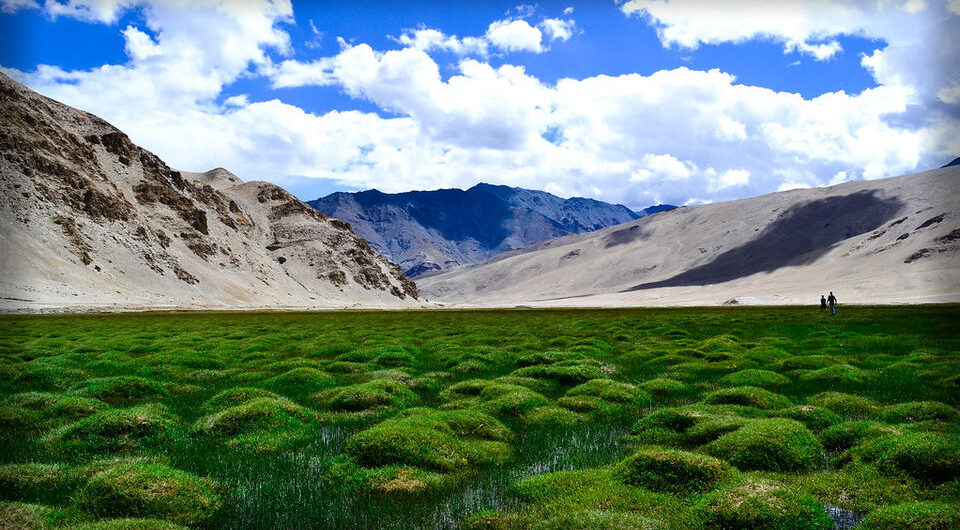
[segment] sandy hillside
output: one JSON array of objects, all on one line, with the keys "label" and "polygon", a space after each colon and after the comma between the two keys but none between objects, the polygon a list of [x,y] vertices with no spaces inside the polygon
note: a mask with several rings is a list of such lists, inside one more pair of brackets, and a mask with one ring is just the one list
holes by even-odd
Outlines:
[{"label": "sandy hillside", "polygon": [[435,275],[417,278],[420,291],[425,299],[451,305],[474,306],[569,306],[769,304],[817,304],[821,295],[833,291],[842,303],[897,303],[960,302],[960,166],[881,180],[847,183],[831,187],[781,192],[755,198],[677,209],[595,232],[556,239]]},{"label": "sandy hillside", "polygon": [[0,249],[0,311],[86,310],[91,309],[419,307],[416,286],[393,264],[375,252],[344,223],[322,215],[277,186],[263,182],[244,182],[221,168],[197,175],[173,170],[153,154],[133,144],[126,135],[99,118],[45,98],[0,74]]}]

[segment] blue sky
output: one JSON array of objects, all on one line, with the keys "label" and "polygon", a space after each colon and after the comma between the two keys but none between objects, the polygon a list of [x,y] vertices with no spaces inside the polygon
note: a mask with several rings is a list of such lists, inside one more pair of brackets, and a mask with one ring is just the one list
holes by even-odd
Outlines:
[{"label": "blue sky", "polygon": [[243,178],[274,181],[307,200],[333,191],[377,188],[386,191],[470,186],[480,181],[543,189],[565,196],[588,196],[641,208],[657,201],[684,204],[741,198],[779,190],[895,175],[939,166],[960,153],[958,56],[950,34],[958,29],[958,1],[778,3],[776,8],[749,2],[491,2],[457,3],[433,1],[273,2],[265,0],[206,2],[0,0],[0,68],[42,93],[106,118],[176,168],[197,171],[223,165]]}]

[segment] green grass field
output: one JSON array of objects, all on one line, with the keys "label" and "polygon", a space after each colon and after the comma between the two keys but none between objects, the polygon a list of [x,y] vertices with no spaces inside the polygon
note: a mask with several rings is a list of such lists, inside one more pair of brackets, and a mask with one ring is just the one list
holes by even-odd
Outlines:
[{"label": "green grass field", "polygon": [[827,528],[960,528],[960,307],[843,307],[834,318],[809,308],[768,308],[267,313],[182,313],[0,317],[0,528],[537,528]]}]

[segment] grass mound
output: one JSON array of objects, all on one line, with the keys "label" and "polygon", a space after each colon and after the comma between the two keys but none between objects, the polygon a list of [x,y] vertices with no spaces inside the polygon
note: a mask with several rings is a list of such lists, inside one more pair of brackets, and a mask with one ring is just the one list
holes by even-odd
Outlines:
[{"label": "grass mound", "polygon": [[259,452],[269,452],[283,449],[306,440],[307,436],[306,428],[317,418],[313,412],[287,399],[263,397],[253,399],[200,418],[193,427],[194,431],[199,433],[226,441],[229,445]]},{"label": "grass mound", "polygon": [[899,530],[903,529],[920,530],[948,530],[960,528],[960,508],[955,504],[948,504],[940,502],[914,502],[898,504],[881,508],[869,514],[860,524],[856,526],[856,530]]},{"label": "grass mound", "polygon": [[777,409],[791,406],[793,403],[786,397],[761,388],[749,386],[741,386],[717,390],[707,395],[705,402],[709,404],[718,404],[739,405],[764,409]]},{"label": "grass mound", "polygon": [[650,396],[633,385],[606,379],[594,379],[570,389],[566,394],[568,396],[591,396],[596,397],[610,403],[630,403],[642,406],[650,403]]},{"label": "grass mound", "polygon": [[805,356],[796,356],[787,358],[780,361],[780,368],[785,371],[806,370],[814,370],[824,368],[836,364],[836,360],[829,356],[821,355],[807,355]]},{"label": "grass mound", "polygon": [[90,398],[65,396],[61,394],[34,392],[16,394],[4,401],[4,407],[12,413],[11,419],[16,418],[18,426],[22,426],[35,422],[46,424],[75,421],[95,413],[109,408],[107,404],[95,399]]},{"label": "grass mound", "polygon": [[639,383],[638,387],[643,390],[654,396],[665,396],[687,392],[690,390],[689,385],[675,379],[665,378],[656,378]]},{"label": "grass mound", "polygon": [[215,485],[211,481],[180,470],[154,464],[137,463],[119,465],[94,475],[78,494],[77,503],[84,510],[97,517],[116,517],[131,516],[162,519],[184,525],[196,525],[208,520],[221,507],[221,500],[215,492]]},{"label": "grass mound", "polygon": [[667,449],[653,446],[641,448],[632,455],[614,466],[614,474],[624,483],[657,491],[679,493],[701,492],[711,489],[718,483],[733,475],[733,468],[727,463],[712,457],[691,452]]},{"label": "grass mound", "polygon": [[755,480],[729,486],[707,495],[702,506],[702,519],[705,528],[731,530],[773,529],[778,530],[832,530],[834,526],[831,519],[821,504],[811,497],[803,495],[777,482],[764,480]]},{"label": "grass mound", "polygon": [[605,378],[606,376],[597,364],[584,361],[561,361],[554,363],[529,366],[517,369],[511,375],[522,377],[529,377],[541,379],[552,379],[563,385],[578,385],[593,379]]},{"label": "grass mound", "polygon": [[932,421],[940,421],[949,422],[957,419],[958,414],[956,409],[943,403],[934,401],[916,401],[912,402],[900,403],[885,408],[879,415],[880,419],[887,422],[894,423],[909,422]]},{"label": "grass mound", "polygon": [[235,387],[223,391],[215,395],[206,401],[202,407],[205,412],[210,413],[237,406],[257,398],[281,398],[277,394],[264,389],[248,387]]},{"label": "grass mound", "polygon": [[820,442],[802,423],[787,419],[761,419],[750,421],[735,431],[723,435],[703,448],[709,454],[727,460],[742,470],[797,471],[815,469],[823,464],[823,452]]},{"label": "grass mound", "polygon": [[867,442],[853,451],[855,455],[865,461],[876,465],[883,470],[900,471],[918,479],[934,482],[945,482],[960,476],[960,438],[956,435],[948,435],[932,433],[903,433],[905,434],[883,436]]},{"label": "grass mound", "polygon": [[375,494],[395,497],[400,496],[413,497],[440,490],[450,482],[445,475],[416,468],[391,466],[384,468],[371,470],[366,473],[365,488]]},{"label": "grass mound", "polygon": [[115,376],[110,377],[90,379],[70,388],[68,395],[92,398],[100,400],[115,406],[127,405],[139,402],[157,400],[169,397],[169,391],[163,386],[155,381],[137,376]]},{"label": "grass mound", "polygon": [[47,447],[56,452],[73,453],[127,452],[147,445],[158,444],[173,438],[179,429],[176,417],[160,404],[149,404],[123,409],[107,409],[53,431],[42,439]]},{"label": "grass mound", "polygon": [[261,384],[266,387],[279,393],[287,395],[304,395],[315,392],[334,386],[336,382],[333,376],[315,368],[307,367],[301,367],[292,369],[274,377],[268,379]]},{"label": "grass mound", "polygon": [[859,419],[868,417],[877,412],[880,408],[878,403],[868,398],[839,392],[830,391],[817,394],[811,397],[806,401],[810,404],[827,408],[840,415],[848,419]]},{"label": "grass mound", "polygon": [[793,407],[769,412],[769,416],[792,419],[801,422],[808,428],[814,431],[821,431],[830,427],[843,421],[839,415],[828,409],[809,405],[799,405]]},{"label": "grass mound", "polygon": [[479,395],[480,409],[487,413],[500,417],[514,417],[519,418],[528,412],[536,408],[548,405],[549,401],[545,396],[526,387],[522,386],[495,383],[485,387]]},{"label": "grass mound", "polygon": [[60,527],[68,517],[60,510],[47,505],[16,502],[0,502],[0,529],[7,530],[44,530],[48,528]]},{"label": "grass mound", "polygon": [[823,431],[820,435],[821,442],[825,449],[832,451],[844,451],[872,439],[891,434],[899,434],[899,430],[879,422],[866,420],[850,421],[837,424]]},{"label": "grass mound", "polygon": [[0,497],[25,501],[43,501],[50,497],[55,498],[58,490],[71,489],[78,485],[78,478],[67,468],[58,464],[28,463],[24,464],[12,464],[0,465]]},{"label": "grass mound", "polygon": [[720,381],[726,384],[737,386],[768,387],[774,387],[786,385],[790,383],[790,379],[783,375],[769,370],[757,369],[744,369],[724,376]]},{"label": "grass mound", "polygon": [[63,390],[88,376],[82,370],[58,366],[43,365],[35,366],[31,365],[17,374],[12,381],[11,387],[23,391],[31,390],[44,391]]},{"label": "grass mound", "polygon": [[566,361],[579,361],[587,359],[587,356],[580,352],[572,350],[547,350],[532,353],[520,356],[517,362],[518,366],[525,367],[536,365],[543,365]]},{"label": "grass mound", "polygon": [[382,422],[369,429],[356,434],[347,441],[346,452],[359,464],[365,467],[380,467],[392,465],[406,465],[447,472],[503,463],[511,457],[511,446],[499,441],[509,430],[493,417],[474,411],[437,411],[430,409],[409,409],[406,414]]},{"label": "grass mound", "polygon": [[537,407],[523,416],[523,423],[534,426],[545,426],[549,425],[558,426],[571,427],[583,422],[583,417],[572,411],[561,407],[551,406]]},{"label": "grass mound", "polygon": [[606,415],[618,414],[630,410],[634,410],[650,404],[652,400],[649,394],[632,385],[607,379],[594,379],[570,389],[557,403],[561,406],[580,413],[594,413]]},{"label": "grass mound", "polygon": [[824,382],[844,384],[858,384],[866,382],[874,378],[875,374],[869,371],[856,368],[848,364],[836,364],[808,372],[799,377],[801,380],[811,382]]},{"label": "grass mound", "polygon": [[403,383],[389,379],[376,379],[368,382],[336,388],[322,393],[319,397],[319,401],[331,410],[354,412],[369,410],[394,409],[411,406],[419,400],[418,396]]},{"label": "grass mound", "polygon": [[681,407],[662,408],[642,418],[634,425],[633,432],[637,434],[641,443],[660,445],[698,446],[710,442],[723,435],[738,429],[750,420],[744,417],[739,413],[749,410],[743,407],[728,405],[706,405],[698,404]]}]

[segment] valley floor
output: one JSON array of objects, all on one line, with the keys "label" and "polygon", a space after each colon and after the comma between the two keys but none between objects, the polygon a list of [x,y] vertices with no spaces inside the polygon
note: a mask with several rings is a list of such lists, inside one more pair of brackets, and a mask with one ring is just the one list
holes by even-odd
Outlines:
[{"label": "valley floor", "polygon": [[950,528],[960,526],[960,341],[957,305],[845,306],[833,318],[816,307],[754,307],[626,309],[155,313],[0,316],[0,518],[17,528],[156,529],[201,528],[823,528]]}]

